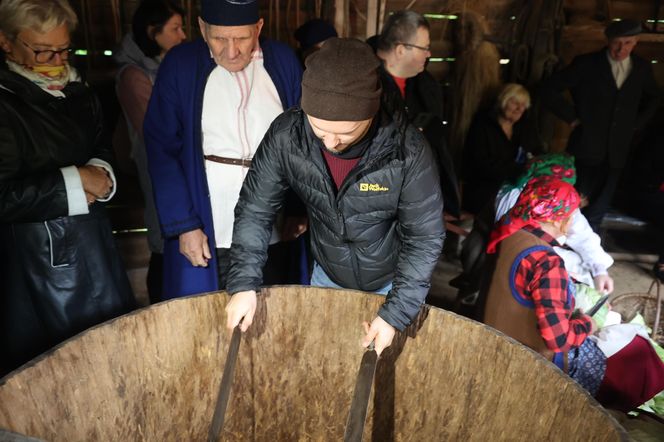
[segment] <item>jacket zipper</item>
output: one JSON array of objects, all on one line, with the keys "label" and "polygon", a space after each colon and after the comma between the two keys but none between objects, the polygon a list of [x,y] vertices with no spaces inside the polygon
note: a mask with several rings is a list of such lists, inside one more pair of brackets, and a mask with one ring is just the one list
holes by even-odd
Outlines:
[{"label": "jacket zipper", "polygon": [[336,206],[338,215],[340,219],[343,240],[349,250],[351,259],[351,265],[355,280],[359,288],[363,287],[362,282],[361,274],[357,257],[357,248],[354,242],[348,238],[345,226],[345,221],[341,207],[341,201],[351,183],[355,183],[357,177],[366,172],[376,163],[389,155],[389,151],[368,161],[362,168],[351,175],[347,176],[337,194],[336,199]]},{"label": "jacket zipper", "polygon": [[337,199],[337,212],[340,222],[342,239],[345,245],[349,250],[351,262],[351,266],[353,273],[354,278],[357,284],[358,288],[362,287],[359,265],[357,261],[356,248],[353,242],[348,238],[344,220],[343,212],[339,206],[340,200]]},{"label": "jacket zipper", "polygon": [[390,151],[385,151],[379,156],[370,160],[352,175],[347,176],[340,189],[336,193],[336,197],[334,194],[335,183],[327,170],[324,166],[325,160],[322,152],[319,152],[318,161],[314,161],[320,173],[327,177],[327,181],[328,191],[332,196],[331,200],[334,201],[341,230],[341,236],[344,243],[350,252],[353,275],[358,287],[362,287],[360,271],[356,253],[356,246],[348,239],[343,212],[340,206],[342,198],[351,182],[355,182],[357,177],[361,174],[367,171],[377,162],[390,154]]}]

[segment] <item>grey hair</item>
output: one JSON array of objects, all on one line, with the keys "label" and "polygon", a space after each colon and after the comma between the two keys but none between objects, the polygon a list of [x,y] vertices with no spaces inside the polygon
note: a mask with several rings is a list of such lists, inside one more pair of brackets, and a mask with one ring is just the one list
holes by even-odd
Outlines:
[{"label": "grey hair", "polygon": [[389,51],[394,47],[401,43],[410,43],[412,39],[416,36],[417,30],[420,28],[430,29],[429,23],[424,16],[416,12],[409,10],[404,10],[396,12],[389,16],[379,36],[377,46],[379,51]]},{"label": "grey hair", "polygon": [[70,33],[76,28],[78,21],[76,14],[69,4],[67,0],[0,0],[0,30],[9,40],[14,41],[19,33],[24,29],[30,29],[39,33],[46,33],[59,26],[65,24]]},{"label": "grey hair", "polygon": [[514,99],[519,102],[525,105],[527,110],[530,106],[531,102],[530,95],[526,88],[519,84],[513,83],[507,83],[502,89],[497,99],[497,104],[501,110],[505,109],[509,100]]}]

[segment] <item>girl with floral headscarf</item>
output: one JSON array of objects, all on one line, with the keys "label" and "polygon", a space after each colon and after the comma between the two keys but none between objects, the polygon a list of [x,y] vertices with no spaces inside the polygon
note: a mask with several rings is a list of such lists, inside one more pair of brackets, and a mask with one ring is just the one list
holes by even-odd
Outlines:
[{"label": "girl with floral headscarf", "polygon": [[[613,280],[608,274],[608,269],[613,263],[613,258],[602,249],[600,237],[593,231],[588,222],[579,209],[573,213],[565,241],[567,248],[555,247],[554,250],[563,258],[567,270],[575,280],[594,287],[598,290],[610,294],[613,290]],[[574,166],[574,157],[565,153],[551,153],[539,156],[532,160],[526,172],[512,182],[508,182],[502,186],[496,198],[496,207],[495,220],[497,221],[513,207],[527,183],[535,178],[547,176],[556,178],[574,185],[576,181],[576,172]]]}]

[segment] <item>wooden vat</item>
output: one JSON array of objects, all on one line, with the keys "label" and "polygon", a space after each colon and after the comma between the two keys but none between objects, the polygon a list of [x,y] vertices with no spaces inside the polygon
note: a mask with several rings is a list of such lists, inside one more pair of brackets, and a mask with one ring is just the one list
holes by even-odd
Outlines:
[{"label": "wooden vat", "polygon": [[[156,441],[205,440],[230,338],[224,326],[227,295],[219,293],[168,301],[106,323],[75,337],[0,381],[0,428],[51,441]],[[448,440],[544,440],[625,440],[624,430],[595,400],[534,352],[483,325],[433,307],[424,309],[416,324],[398,336],[379,361],[365,432],[365,440],[406,440],[421,441]],[[360,357],[361,320],[370,320],[385,298],[360,292],[298,287],[272,287],[261,295],[254,325],[242,339],[222,440],[272,441],[277,440],[342,440]]]}]

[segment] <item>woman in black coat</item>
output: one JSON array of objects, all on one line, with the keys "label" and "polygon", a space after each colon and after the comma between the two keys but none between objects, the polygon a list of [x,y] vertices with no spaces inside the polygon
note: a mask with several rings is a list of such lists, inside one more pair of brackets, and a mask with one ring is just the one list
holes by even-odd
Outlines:
[{"label": "woman in black coat", "polygon": [[[6,62],[0,62],[0,362],[0,375],[15,368],[56,344],[91,326],[129,311],[134,305],[134,299],[115,244],[103,203],[114,195],[115,185],[108,137],[104,136],[99,102],[68,63],[71,32],[77,23],[76,16],[66,0],[14,0],[0,2],[0,43]],[[49,17],[43,21],[44,11]]]},{"label": "woman in black coat", "polygon": [[516,177],[522,171],[526,158],[526,153],[521,144],[520,132],[518,123],[526,110],[530,105],[530,97],[528,92],[523,86],[516,84],[507,84],[503,88],[497,100],[495,108],[488,111],[480,111],[476,116],[468,132],[463,153],[463,168],[462,172],[463,184],[462,207],[470,213],[479,214],[487,205],[492,203],[503,181]]}]

